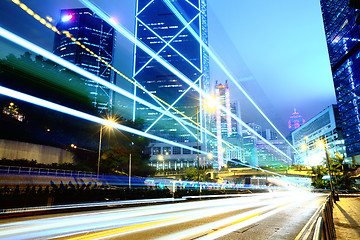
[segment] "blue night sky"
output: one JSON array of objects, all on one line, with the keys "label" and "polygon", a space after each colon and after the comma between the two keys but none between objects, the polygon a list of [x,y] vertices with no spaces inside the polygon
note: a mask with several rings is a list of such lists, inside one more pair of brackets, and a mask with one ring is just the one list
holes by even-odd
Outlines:
[{"label": "blue night sky", "polygon": [[[300,1],[278,0],[208,0],[209,43],[211,48],[215,52],[225,65],[274,123],[284,134],[288,134],[287,123],[289,117],[295,108],[308,120],[328,106],[336,102],[326,44],[319,1],[309,0]],[[0,2],[0,25],[5,28],[51,51],[54,34],[20,9],[9,0]],[[105,11],[112,15],[129,30],[133,33],[134,27],[135,0],[99,0],[94,2],[99,4]],[[42,17],[51,16],[57,23],[60,9],[83,7],[77,0],[54,0],[50,1],[30,0],[22,1]],[[116,67],[131,78],[133,45],[121,36],[117,36]],[[245,121],[262,122],[258,115],[254,113],[238,92],[232,86],[231,93],[233,100],[240,99],[242,103],[243,117]],[[211,61],[211,81],[224,82],[227,78],[217,66]],[[16,53],[18,48],[0,39],[0,58],[11,52]]]}]

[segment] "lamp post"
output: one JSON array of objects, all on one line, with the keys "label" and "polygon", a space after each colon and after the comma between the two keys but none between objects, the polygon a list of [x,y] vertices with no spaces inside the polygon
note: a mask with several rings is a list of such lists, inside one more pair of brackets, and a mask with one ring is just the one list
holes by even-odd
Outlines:
[{"label": "lamp post", "polygon": [[164,156],[160,154],[158,157],[159,162],[160,161],[163,161],[163,166],[164,176],[165,174],[165,163]]},{"label": "lamp post", "polygon": [[[98,155],[97,172],[97,176],[99,179],[100,166],[101,152],[102,142],[103,128],[107,126],[107,127],[111,128],[112,125],[110,123],[103,126],[102,124],[100,127],[99,142]],[[108,116],[107,119],[108,122],[116,123],[116,118],[113,117],[115,116]]]},{"label": "lamp post", "polygon": [[101,153],[101,148],[102,138],[102,134],[103,126],[101,125],[100,129],[99,144],[98,155],[97,170],[97,177],[99,178],[100,163]]},{"label": "lamp post", "polygon": [[320,141],[324,148],[325,152],[326,160],[329,176],[330,185],[331,191],[332,197],[333,195],[334,202],[336,202],[335,198],[335,194],[332,182],[332,177],[330,167],[330,163],[328,154],[326,144],[324,136]]},{"label": "lamp post", "polygon": [[129,159],[129,189],[131,189],[131,163],[132,157],[131,159],[132,156],[130,152]]}]

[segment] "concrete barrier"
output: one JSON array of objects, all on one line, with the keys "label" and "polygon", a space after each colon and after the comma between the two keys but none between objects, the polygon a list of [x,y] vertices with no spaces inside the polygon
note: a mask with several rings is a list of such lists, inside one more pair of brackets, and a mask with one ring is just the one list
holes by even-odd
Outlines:
[{"label": "concrete barrier", "polygon": [[73,153],[60,148],[36,144],[8,140],[0,139],[0,159],[4,158],[11,160],[20,159],[31,160],[35,160],[39,163],[47,164],[56,163],[60,164],[63,163],[74,163],[73,157],[74,157]]}]

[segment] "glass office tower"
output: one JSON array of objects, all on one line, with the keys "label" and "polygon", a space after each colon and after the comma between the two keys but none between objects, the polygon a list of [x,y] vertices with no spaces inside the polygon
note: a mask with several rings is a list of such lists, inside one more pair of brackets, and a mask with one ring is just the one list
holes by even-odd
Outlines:
[{"label": "glass office tower", "polygon": [[[138,43],[141,41],[157,55],[169,63],[193,83],[205,90],[209,89],[208,62],[208,56],[203,48],[203,44],[207,44],[207,31],[206,0],[191,0],[187,1],[181,0],[137,0],[135,33]],[[145,120],[147,131],[153,134],[178,142],[195,142],[197,137],[195,125],[197,121],[201,124],[205,122],[203,111],[202,96],[176,75],[143,50],[136,43],[134,51],[134,58],[133,79],[144,88],[135,88],[135,94],[139,97],[166,111],[165,115],[139,103],[134,102],[134,118],[141,118]],[[200,129],[199,138],[204,135]],[[197,106],[199,106],[199,113],[197,119]]]},{"label": "glass office tower", "polygon": [[[113,61],[114,37],[114,29],[108,24],[100,18],[99,18],[90,10],[86,8],[82,8],[78,9],[63,9],[60,14],[61,20],[56,26],[60,32],[68,31],[74,38],[111,65]],[[61,35],[55,34],[54,47],[54,54],[55,54],[80,67],[96,75],[109,82],[114,83],[114,75],[112,70],[98,59],[73,41],[64,34]],[[112,105],[113,94],[111,90],[91,80],[86,79],[85,84],[90,94],[90,98],[93,104],[98,110],[101,113],[111,111]]]},{"label": "glass office tower", "polygon": [[360,1],[356,0],[321,0],[321,5],[326,36],[331,66],[338,105],[341,119],[347,154],[350,158],[360,154],[360,98],[359,100],[360,92],[360,40],[359,36],[360,12]]}]

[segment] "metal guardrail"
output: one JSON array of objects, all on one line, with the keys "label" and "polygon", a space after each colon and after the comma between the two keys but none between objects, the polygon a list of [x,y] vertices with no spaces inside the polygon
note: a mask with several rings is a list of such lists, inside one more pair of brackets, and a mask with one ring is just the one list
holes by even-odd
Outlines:
[{"label": "metal guardrail", "polygon": [[[334,197],[331,193],[325,200],[321,207],[317,209],[317,210],[304,227],[295,239],[296,240],[310,240],[308,239],[317,240],[331,240],[336,238],[335,233],[335,229],[333,219],[333,209]],[[335,196],[336,198],[339,196]]]},{"label": "metal guardrail", "polygon": [[339,194],[338,193],[339,197],[344,198],[349,198],[360,197],[360,194],[348,193],[350,194],[345,193],[347,194]]},{"label": "metal guardrail", "polygon": [[[0,165],[0,174],[24,175],[39,175],[46,176],[67,177],[82,177],[97,178],[97,174],[93,172],[68,170],[44,168],[25,167],[15,166],[8,166]],[[102,174],[98,176],[101,178],[104,176]]]}]

